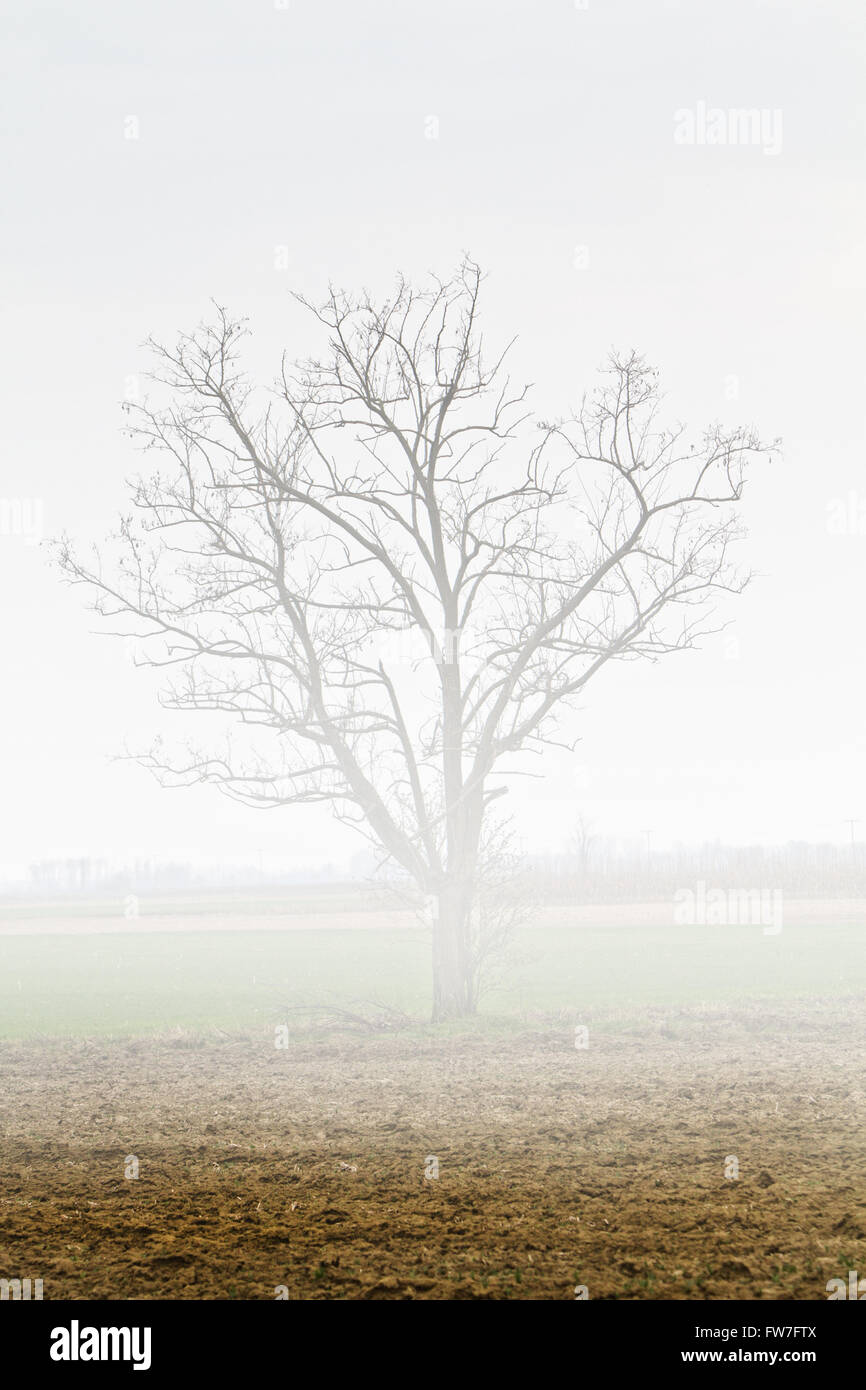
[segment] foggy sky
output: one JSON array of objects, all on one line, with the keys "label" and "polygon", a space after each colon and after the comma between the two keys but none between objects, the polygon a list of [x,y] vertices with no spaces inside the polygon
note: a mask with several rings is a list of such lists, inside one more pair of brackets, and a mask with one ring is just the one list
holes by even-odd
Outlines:
[{"label": "foggy sky", "polygon": [[[515,785],[511,798],[530,848],[558,847],[580,810],[604,833],[762,841],[847,838],[846,817],[865,817],[862,641],[866,542],[863,147],[864,16],[851,3],[655,3],[636,0],[517,4],[198,3],[29,5],[9,0],[2,22],[3,440],[0,501],[39,504],[43,534],[99,538],[125,504],[123,480],[139,463],[122,434],[122,395],[148,363],[140,341],[195,326],[213,298],[252,319],[251,366],[269,379],[283,347],[301,357],[314,345],[289,291],[320,297],[329,282],[387,292],[395,271],[448,273],[465,249],[488,270],[483,321],[491,344],[519,333],[513,372],[533,382],[541,415],[575,406],[610,347],[639,348],[659,367],[674,419],[753,423],[766,438],[784,437],[783,460],[756,470],[743,507],[752,534],[742,556],[761,576],[725,613],[735,625],[699,652],[612,670],[589,688],[574,729],[583,740],[572,764],[551,754],[547,780]],[[4,609],[2,866],[59,854],[282,857],[290,868],[345,858],[360,845],[319,807],[257,814],[206,790],[163,792],[136,766],[108,761],[128,737],[194,732],[191,722],[159,714],[152,675],[133,670],[119,642],[97,637],[81,591],[63,588],[39,546],[7,520],[0,544]],[[781,112],[782,148],[676,143],[675,113],[699,107]]]}]

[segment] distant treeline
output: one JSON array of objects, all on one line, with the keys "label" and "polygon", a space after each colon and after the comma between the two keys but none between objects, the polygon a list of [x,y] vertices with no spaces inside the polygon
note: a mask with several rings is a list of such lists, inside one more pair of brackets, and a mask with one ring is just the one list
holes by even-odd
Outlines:
[{"label": "distant treeline", "polygon": [[779,890],[792,897],[866,897],[866,848],[861,843],[847,846],[793,842],[779,846],[735,846],[715,843],[654,851],[597,841],[573,853],[531,858],[526,871],[540,896],[592,903],[671,899],[678,890],[703,882],[710,887]]},{"label": "distant treeline", "polygon": [[249,865],[225,865],[199,866],[184,862],[169,862],[141,859],[122,865],[87,857],[45,860],[31,865],[24,891],[42,897],[77,895],[190,893],[201,890],[273,888],[308,883],[345,881],[350,875],[331,866],[315,867],[308,871],[276,872]]},{"label": "distant treeline", "polygon": [[[534,897],[591,903],[668,900],[679,890],[704,882],[708,887],[780,890],[792,897],[866,897],[866,846],[792,842],[779,846],[735,846],[717,843],[661,849],[587,836],[572,852],[525,856],[518,871],[523,886]],[[251,865],[194,866],[184,862],[169,863],[143,859],[121,866],[90,857],[45,860],[31,865],[25,891],[40,897],[75,895],[189,893],[204,890],[288,890],[302,884],[369,883],[375,874],[332,865],[283,872]]]}]

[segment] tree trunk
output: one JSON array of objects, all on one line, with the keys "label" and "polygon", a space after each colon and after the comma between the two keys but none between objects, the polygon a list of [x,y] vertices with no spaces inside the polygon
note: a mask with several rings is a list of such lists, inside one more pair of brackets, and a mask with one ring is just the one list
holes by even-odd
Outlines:
[{"label": "tree trunk", "polygon": [[473,1015],[476,1011],[475,984],[469,935],[470,903],[460,884],[445,884],[438,897],[438,913],[433,925],[433,1020],[437,1022],[450,1018],[461,1018]]},{"label": "tree trunk", "polygon": [[459,637],[456,607],[453,602],[445,610],[445,639],[440,661],[440,675],[442,686],[443,772],[446,840],[444,877],[439,886],[437,918],[435,922],[433,947],[434,1021],[471,1016],[476,1010],[475,985],[470,936],[470,922],[483,804],[480,785],[467,795],[463,771],[463,712],[459,658]]}]

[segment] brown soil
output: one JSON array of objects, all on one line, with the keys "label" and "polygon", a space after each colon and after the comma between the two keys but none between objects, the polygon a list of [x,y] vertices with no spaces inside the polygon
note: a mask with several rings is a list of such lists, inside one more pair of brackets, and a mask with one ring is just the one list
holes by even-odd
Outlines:
[{"label": "brown soil", "polygon": [[[282,1284],[291,1298],[573,1298],[578,1283],[594,1298],[826,1298],[826,1280],[866,1269],[866,1156],[863,1001],[842,1006],[660,1014],[635,1027],[593,1027],[588,1050],[575,1048],[573,1024],[563,1018],[521,1033],[307,1038],[278,1051],[272,1038],[201,1038],[3,1045],[0,1051],[3,1120],[0,1141],[0,1277],[43,1278],[45,1298],[272,1298]],[[124,1159],[134,1153],[141,1164],[137,1181],[124,1178]],[[738,1157],[739,1179],[725,1178],[726,1156]],[[439,1178],[424,1178],[427,1156],[439,1158]]]}]

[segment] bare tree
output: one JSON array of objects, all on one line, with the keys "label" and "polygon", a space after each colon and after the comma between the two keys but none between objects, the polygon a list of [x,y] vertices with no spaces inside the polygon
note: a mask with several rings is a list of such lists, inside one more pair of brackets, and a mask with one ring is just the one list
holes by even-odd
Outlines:
[{"label": "bare tree", "polygon": [[577,816],[571,838],[571,844],[576,856],[578,869],[581,879],[585,880],[589,873],[592,851],[596,838],[593,832],[591,820],[581,813]]},{"label": "bare tree", "polygon": [[503,353],[486,358],[479,323],[480,270],[467,260],[450,280],[415,289],[401,278],[385,303],[331,289],[323,305],[305,304],[328,340],[324,355],[283,367],[273,387],[259,391],[242,372],[239,350],[247,328],[218,307],[213,321],[169,347],[153,342],[157,399],[131,408],[131,433],[164,464],[131,484],[132,513],[121,521],[115,556],[82,561],[64,538],[58,553],[68,579],[92,585],[97,612],[132,623],[150,664],[173,667],[164,702],[180,711],[221,711],[245,726],[244,743],[171,757],[158,745],[145,760],[169,784],[208,782],[251,805],[278,806],[328,801],[437,904],[433,933],[434,1017],[470,1014],[478,997],[470,926],[486,812],[526,754],[555,741],[565,711],[608,664],[684,650],[707,630],[713,597],[747,582],[729,561],[746,463],[764,448],[751,430],[710,427],[695,442],[659,423],[657,374],[635,353],[611,356],[599,386],[572,418],[539,422],[529,407],[529,388],[512,385]]}]

